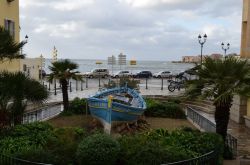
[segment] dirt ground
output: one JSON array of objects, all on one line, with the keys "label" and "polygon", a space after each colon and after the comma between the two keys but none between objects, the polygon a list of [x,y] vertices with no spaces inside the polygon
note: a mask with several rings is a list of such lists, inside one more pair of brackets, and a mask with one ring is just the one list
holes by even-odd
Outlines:
[{"label": "dirt ground", "polygon": [[[79,127],[84,128],[88,127],[93,120],[93,119],[91,116],[87,115],[75,115],[71,116],[59,116],[48,121],[51,124],[55,127]],[[170,130],[171,130],[185,126],[186,127],[196,128],[187,120],[183,119],[177,119],[161,118],[157,118],[147,117],[146,120],[150,125],[150,128],[155,129],[160,128],[164,128]]]},{"label": "dirt ground", "polygon": [[164,128],[168,130],[173,130],[177,128],[184,127],[188,127],[195,128],[188,120],[184,119],[177,119],[161,118],[157,118],[147,117],[146,120],[150,125],[150,128],[155,129],[160,128]]}]

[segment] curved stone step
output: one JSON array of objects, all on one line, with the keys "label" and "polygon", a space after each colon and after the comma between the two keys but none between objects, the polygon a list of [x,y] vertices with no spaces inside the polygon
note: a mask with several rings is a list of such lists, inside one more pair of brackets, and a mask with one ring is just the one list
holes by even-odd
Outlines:
[{"label": "curved stone step", "polygon": [[214,111],[216,110],[212,109],[202,106],[192,104],[180,103],[185,106],[189,106],[197,110],[210,114],[214,114]]}]

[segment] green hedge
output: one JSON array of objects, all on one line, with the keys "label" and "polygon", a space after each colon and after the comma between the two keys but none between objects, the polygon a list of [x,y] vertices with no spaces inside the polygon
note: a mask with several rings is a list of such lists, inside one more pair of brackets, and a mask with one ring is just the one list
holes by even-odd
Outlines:
[{"label": "green hedge", "polygon": [[74,114],[86,114],[87,108],[86,110],[87,100],[83,98],[81,99],[77,97],[75,99],[70,102],[69,107],[70,112]]},{"label": "green hedge", "polygon": [[0,153],[9,154],[26,151],[36,148],[41,148],[46,145],[47,141],[54,138],[53,131],[53,127],[47,123],[43,123],[35,122],[36,123],[19,125],[15,127],[7,132],[5,137],[0,140]]},{"label": "green hedge", "polygon": [[133,136],[125,136],[120,138],[119,142],[121,146],[120,159],[121,164],[141,164],[150,165],[175,162],[188,159],[200,156],[211,151],[215,150],[218,154],[219,159],[217,164],[222,164],[223,146],[224,146],[223,141],[219,135],[212,133],[203,133],[193,130],[188,129],[187,130],[177,130],[170,132],[163,129],[158,129],[146,133]]},{"label": "green hedge", "polygon": [[146,116],[157,117],[171,118],[178,119],[182,119],[186,118],[186,116],[180,105],[175,102],[179,102],[176,100],[172,100],[168,102],[163,102],[165,103],[156,100],[150,99],[146,99],[147,107],[145,114]]},{"label": "green hedge", "polygon": [[97,133],[90,135],[84,130],[80,128],[59,128],[55,129],[46,123],[34,123],[17,126],[8,132],[5,137],[0,140],[0,153],[36,162],[49,163],[56,165],[67,165],[71,164],[78,165],[86,164],[93,165],[102,164],[106,165],[110,164],[117,165],[153,165],[178,161],[197,157],[214,150],[218,153],[219,157],[217,165],[220,165],[224,146],[222,138],[218,135],[213,133],[204,133],[188,128],[179,129],[170,132],[164,129],[158,129],[138,134],[128,136],[122,136],[118,138],[113,138],[105,134]]},{"label": "green hedge", "polygon": [[90,136],[83,140],[79,145],[76,154],[76,158],[79,164],[98,165],[102,164],[103,165],[111,165],[115,164],[116,160],[118,159],[117,157],[120,150],[120,147],[118,142],[110,136],[109,136],[105,134],[96,134],[91,136]]}]

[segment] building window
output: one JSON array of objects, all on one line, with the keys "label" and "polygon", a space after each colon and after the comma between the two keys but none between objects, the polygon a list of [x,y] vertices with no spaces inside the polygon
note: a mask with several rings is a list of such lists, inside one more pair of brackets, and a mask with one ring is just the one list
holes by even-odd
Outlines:
[{"label": "building window", "polygon": [[4,22],[5,22],[4,26],[5,30],[9,31],[10,34],[14,39],[15,35],[15,22],[7,19],[5,19]]}]

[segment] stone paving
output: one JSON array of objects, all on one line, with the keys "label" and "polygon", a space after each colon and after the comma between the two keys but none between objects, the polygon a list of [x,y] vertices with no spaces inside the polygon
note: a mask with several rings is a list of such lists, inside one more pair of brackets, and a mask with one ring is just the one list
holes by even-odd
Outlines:
[{"label": "stone paving", "polygon": [[228,128],[228,132],[236,138],[238,139],[238,156],[250,155],[250,128],[248,128],[244,125],[239,124],[233,121],[230,121]]},{"label": "stone paving", "polygon": [[[140,89],[141,95],[145,96],[150,95],[157,95],[161,96],[178,95],[183,92],[183,90],[179,91],[177,90],[173,92],[169,92],[168,89],[161,90],[161,89],[156,88],[152,88],[146,89],[141,87]],[[76,91],[68,92],[69,96],[69,100],[73,100],[76,97],[83,98],[87,98],[93,95],[98,92],[98,88],[84,88],[86,89]],[[50,96],[48,100],[49,103],[54,102],[61,102],[62,100],[62,92],[58,90],[57,93],[57,95],[54,95],[54,91],[52,91],[50,92]]]}]

